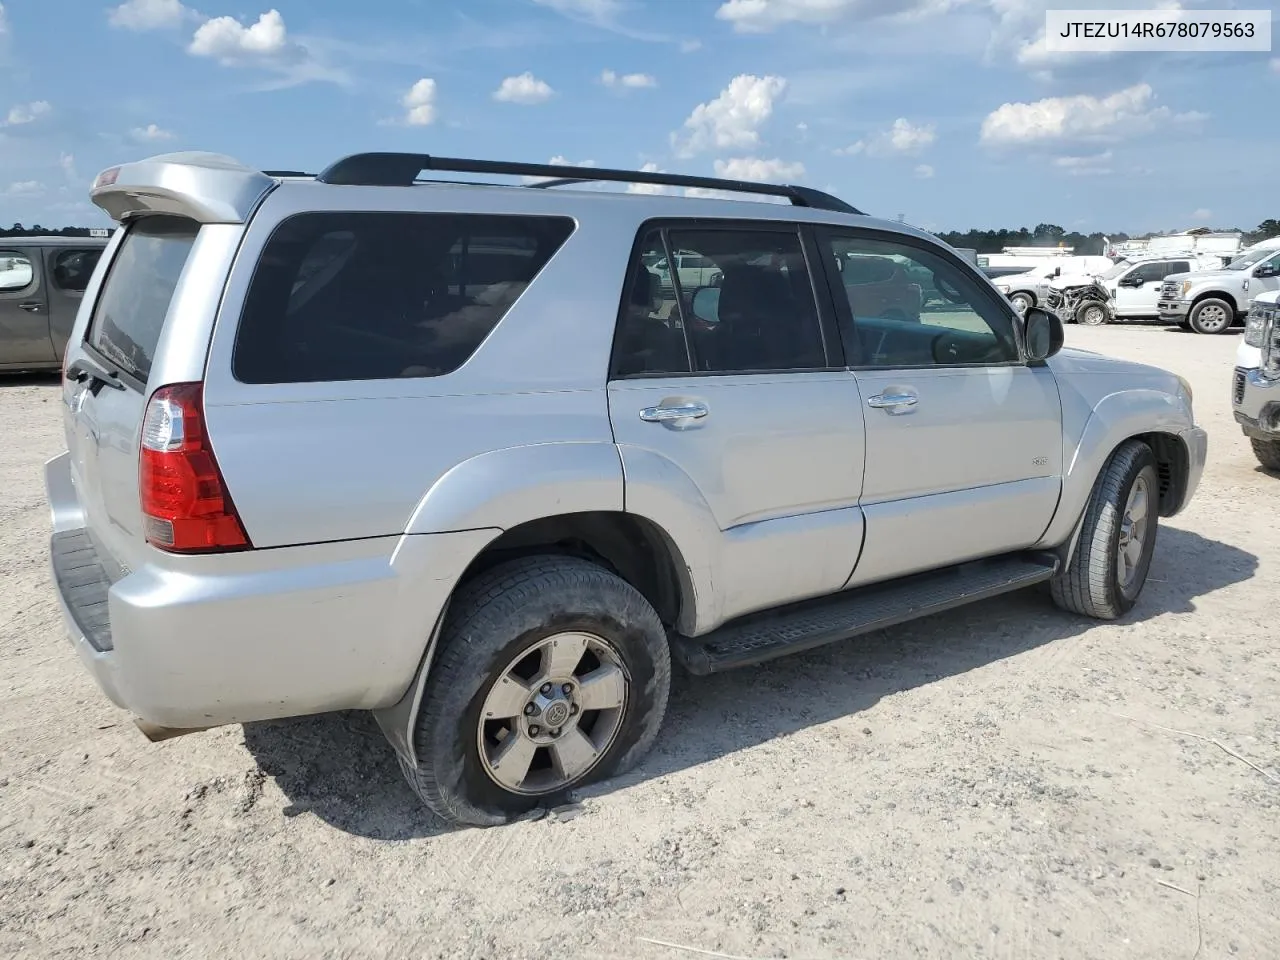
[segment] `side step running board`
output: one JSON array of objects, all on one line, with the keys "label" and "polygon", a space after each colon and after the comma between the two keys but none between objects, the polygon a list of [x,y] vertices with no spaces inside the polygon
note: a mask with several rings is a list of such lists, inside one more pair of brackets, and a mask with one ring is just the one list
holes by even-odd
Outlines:
[{"label": "side step running board", "polygon": [[951,609],[975,601],[1006,593],[1048,580],[1057,570],[1057,559],[1047,554],[1020,554],[960,565],[841,593],[743,617],[696,639],[677,635],[672,636],[672,653],[692,674],[704,675],[759,663]]}]

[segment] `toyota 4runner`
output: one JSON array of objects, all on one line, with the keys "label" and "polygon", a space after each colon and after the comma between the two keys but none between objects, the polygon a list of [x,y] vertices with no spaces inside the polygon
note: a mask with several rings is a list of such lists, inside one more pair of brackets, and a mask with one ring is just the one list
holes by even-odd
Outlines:
[{"label": "toyota 4runner", "polygon": [[[1034,307],[1023,317],[953,249],[908,226],[870,218],[830,195],[800,187],[619,171],[386,154],[352,155],[315,176],[256,172],[215,154],[176,154],[111,168],[97,177],[91,198],[121,224],[89,283],[66,356],[63,384],[67,451],[46,464],[53,572],[73,645],[106,694],[154,738],[222,724],[354,708],[374,710],[417,794],[451,822],[491,825],[634,765],[655,739],[667,705],[672,660],[698,675],[749,665],[1038,583],[1067,611],[1110,620],[1138,601],[1155,547],[1158,518],[1177,514],[1197,489],[1207,450],[1186,382],[1163,370],[1064,348],[1058,318]],[[903,315],[893,298],[859,295],[867,257],[928,277],[940,297]],[[585,178],[765,194],[790,204],[563,189]],[[680,270],[665,279],[651,267],[679,250],[714,263],[719,285],[688,289]],[[441,172],[549,178],[528,186],[439,182]]]}]

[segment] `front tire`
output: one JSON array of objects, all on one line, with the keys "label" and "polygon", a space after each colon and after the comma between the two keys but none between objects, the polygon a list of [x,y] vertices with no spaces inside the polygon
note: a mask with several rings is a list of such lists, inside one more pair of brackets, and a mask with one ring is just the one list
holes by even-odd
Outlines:
[{"label": "front tire", "polygon": [[1197,303],[1191,310],[1188,316],[1188,324],[1191,330],[1198,334],[1211,335],[1225,333],[1231,328],[1235,315],[1233,306],[1225,300],[1217,298],[1207,298]]},{"label": "front tire", "polygon": [[1076,312],[1076,318],[1079,323],[1093,326],[1105,324],[1108,319],[1108,313],[1105,305],[1097,301],[1086,301],[1079,306]]},{"label": "front tire", "polygon": [[401,764],[411,786],[432,810],[455,825],[497,826],[537,806],[563,802],[573,788],[627,771],[651,748],[665,714],[670,684],[670,656],[664,627],[652,606],[630,584],[594,563],[565,556],[535,556],[502,563],[463,586],[451,602],[413,732],[417,765]]},{"label": "front tire", "polygon": [[1027,310],[1036,305],[1033,295],[1023,292],[1018,292],[1013,294],[1009,298],[1011,303],[1016,311],[1021,315],[1025,314]]},{"label": "front tire", "polygon": [[1158,531],[1159,482],[1153,453],[1145,443],[1129,440],[1116,449],[1097,479],[1086,509],[1078,544],[1070,563],[1049,582],[1054,602],[1064,610],[1102,620],[1114,620],[1133,608],[1146,582]]},{"label": "front tire", "polygon": [[1251,438],[1252,449],[1261,466],[1268,471],[1280,472],[1280,440]]}]

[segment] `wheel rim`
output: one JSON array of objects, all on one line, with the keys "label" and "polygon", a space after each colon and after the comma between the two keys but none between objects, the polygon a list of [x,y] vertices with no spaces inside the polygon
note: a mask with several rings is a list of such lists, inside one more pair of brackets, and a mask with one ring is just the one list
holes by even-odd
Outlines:
[{"label": "wheel rim", "polygon": [[504,790],[521,795],[541,795],[556,792],[585,777],[607,753],[623,724],[630,682],[618,652],[607,640],[586,632],[565,632],[548,637],[514,657],[494,682],[482,703],[477,738],[481,763],[487,775]]},{"label": "wheel rim", "polygon": [[1202,308],[1197,315],[1197,324],[1206,331],[1216,332],[1224,328],[1227,322],[1226,310],[1217,304],[1210,304]]},{"label": "wheel rim", "polygon": [[1017,312],[1020,314],[1024,314],[1031,305],[1028,299],[1023,296],[1015,296],[1011,298],[1012,304]]},{"label": "wheel rim", "polygon": [[1100,325],[1105,319],[1105,313],[1101,307],[1091,306],[1084,311],[1083,320],[1086,325]]},{"label": "wheel rim", "polygon": [[1120,534],[1117,549],[1117,575],[1120,587],[1127,591],[1134,585],[1137,580],[1147,538],[1150,505],[1149,486],[1145,476],[1139,476],[1130,491],[1122,516]]}]

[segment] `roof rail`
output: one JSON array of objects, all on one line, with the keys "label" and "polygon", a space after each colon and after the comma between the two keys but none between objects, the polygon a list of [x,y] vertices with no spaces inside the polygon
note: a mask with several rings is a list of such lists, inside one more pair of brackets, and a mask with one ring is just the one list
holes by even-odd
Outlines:
[{"label": "roof rail", "polygon": [[423,154],[376,152],[350,155],[335,162],[315,177],[320,182],[337,185],[412,186],[423,170],[549,178],[547,182],[528,184],[535,189],[589,182],[620,182],[696,188],[784,197],[794,205],[836,212],[861,215],[862,211],[825,192],[802,186],[641,171],[545,164],[439,157]]}]

